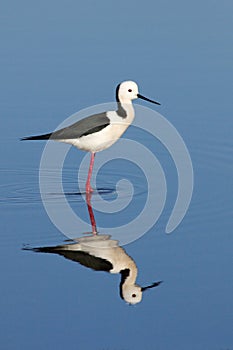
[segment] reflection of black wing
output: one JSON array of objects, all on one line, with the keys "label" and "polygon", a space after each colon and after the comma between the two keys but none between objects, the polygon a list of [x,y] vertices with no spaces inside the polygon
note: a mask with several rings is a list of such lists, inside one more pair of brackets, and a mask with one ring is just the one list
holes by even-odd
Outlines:
[{"label": "reflection of black wing", "polygon": [[41,135],[35,136],[26,137],[20,140],[47,140],[45,139],[57,140],[74,139],[91,134],[95,132],[97,132],[106,127],[110,124],[110,120],[107,116],[106,112],[96,114],[83,119],[69,126],[56,131],[55,132]]},{"label": "reflection of black wing", "polygon": [[76,251],[61,249],[58,247],[44,247],[40,248],[36,248],[32,249],[33,251],[40,252],[58,254],[63,256],[67,259],[80,263],[82,265],[97,271],[104,271],[109,272],[112,268],[113,270],[113,265],[108,261],[99,257],[96,257],[86,252],[80,251]]}]

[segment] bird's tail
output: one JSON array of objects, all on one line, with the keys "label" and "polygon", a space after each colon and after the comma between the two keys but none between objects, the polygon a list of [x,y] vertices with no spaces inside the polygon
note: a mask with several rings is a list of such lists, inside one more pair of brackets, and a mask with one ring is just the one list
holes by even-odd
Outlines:
[{"label": "bird's tail", "polygon": [[20,139],[21,141],[30,140],[47,140],[51,138],[52,134],[53,133],[49,133],[47,134],[46,134],[34,136],[25,137]]},{"label": "bird's tail", "polygon": [[33,248],[29,246],[25,245],[22,249],[22,250],[26,250],[35,252],[48,253],[55,253],[57,249],[58,250],[59,250],[58,248],[60,247],[37,247]]},{"label": "bird's tail", "polygon": [[35,247],[31,247],[27,245],[24,245],[22,249],[22,250],[26,250],[35,252],[46,253],[54,253],[58,254],[61,252],[68,250],[80,250],[80,244],[76,243],[71,240],[74,243],[61,245],[53,246]]}]

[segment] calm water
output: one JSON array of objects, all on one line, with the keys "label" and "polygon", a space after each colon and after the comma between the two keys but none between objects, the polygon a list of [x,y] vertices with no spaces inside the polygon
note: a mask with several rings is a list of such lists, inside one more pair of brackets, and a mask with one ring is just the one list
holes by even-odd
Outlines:
[{"label": "calm water", "polygon": [[[209,349],[224,350],[233,348],[232,323],[233,290],[232,269],[232,192],[233,178],[232,155],[233,148],[232,129],[232,47],[230,43],[232,3],[228,2],[214,4],[208,1],[187,4],[183,1],[173,4],[147,2],[143,8],[130,1],[126,4],[120,1],[117,8],[107,1],[97,6],[90,0],[81,5],[71,1],[69,5],[43,2],[36,5],[26,1],[18,2],[5,3],[1,12],[1,123],[2,127],[0,177],[1,231],[0,240],[1,258],[0,337],[3,349],[130,349]],[[164,281],[159,286],[145,291],[141,302],[131,307],[119,296],[121,276],[91,269],[96,262],[87,262],[82,254],[69,256],[30,251],[30,248],[68,244],[67,239],[52,223],[46,213],[41,200],[38,176],[40,160],[44,146],[43,142],[29,143],[19,141],[20,137],[52,130],[67,117],[80,109],[99,103],[111,101],[116,83],[129,78],[138,81],[142,93],[161,102],[160,112],[175,126],[184,139],[192,159],[195,181],[192,202],[183,222],[169,235],[165,235],[165,228],[176,198],[177,188],[176,169],[166,149],[156,140],[134,127],[129,128],[124,137],[136,140],[152,150],[160,162],[166,176],[168,190],[165,207],[157,223],[141,238],[121,248],[116,244],[126,260],[132,258],[138,271],[136,282],[142,287],[158,281]],[[117,199],[116,182],[125,177],[134,185],[135,195],[126,209],[107,215],[93,208],[97,227],[101,227],[100,235],[109,235],[110,228],[119,226],[119,234],[125,234],[120,227],[140,213],[147,198],[147,183],[143,172],[130,161],[114,160],[102,168],[97,178],[97,186],[103,198],[110,203]],[[85,153],[71,148],[64,165],[63,174],[63,187],[71,207],[84,220],[84,226],[77,227],[77,237],[87,237],[83,232],[91,230],[87,206],[77,187],[77,171]],[[125,182],[119,185],[120,200],[124,203],[130,196],[130,189]],[[45,173],[51,183],[58,176],[56,170],[51,168]],[[51,203],[58,204],[61,198],[59,193],[49,193]],[[98,198],[94,193],[91,204],[98,207]],[[138,225],[136,235],[143,229]],[[114,145],[109,151],[114,153]],[[83,171],[83,183],[86,175]]]}]

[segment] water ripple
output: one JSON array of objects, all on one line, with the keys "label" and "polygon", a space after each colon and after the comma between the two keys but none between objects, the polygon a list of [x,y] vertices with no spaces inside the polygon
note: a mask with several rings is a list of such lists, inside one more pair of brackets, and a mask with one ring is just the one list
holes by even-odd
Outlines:
[{"label": "water ripple", "polygon": [[[3,179],[2,183],[0,186],[0,203],[8,206],[11,205],[19,205],[36,204],[41,203],[41,198],[39,189],[38,170],[36,169],[5,169],[1,169],[1,179]],[[63,183],[64,193],[57,193],[52,191],[46,194],[48,200],[57,201],[65,195],[69,202],[83,202],[82,195],[85,195],[85,184],[86,174],[83,174],[83,188],[77,190],[77,183],[74,174],[75,170],[71,168],[67,168],[64,172],[63,177]],[[101,175],[98,180],[99,184],[105,185],[98,188],[93,194],[93,199],[95,202],[95,195],[97,192],[107,200],[110,200],[116,197],[116,184],[122,172],[116,173],[117,172],[112,173],[107,171],[105,175]],[[134,196],[138,196],[146,192],[146,188],[143,186],[139,176],[135,173],[124,172],[124,178],[130,179],[134,185]],[[44,172],[43,176],[45,176],[47,181],[51,183],[51,188],[53,187],[53,183],[58,179],[58,172],[54,169],[49,169]],[[123,194],[123,197],[128,197],[130,194],[126,186],[122,185],[117,189]]]}]

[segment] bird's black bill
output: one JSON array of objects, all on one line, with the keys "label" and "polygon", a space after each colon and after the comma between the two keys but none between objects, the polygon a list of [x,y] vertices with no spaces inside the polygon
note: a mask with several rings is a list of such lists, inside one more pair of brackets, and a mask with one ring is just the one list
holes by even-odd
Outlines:
[{"label": "bird's black bill", "polygon": [[159,281],[157,282],[156,282],[148,286],[144,287],[141,288],[142,292],[144,292],[144,291],[149,289],[152,288],[159,286],[162,282],[163,281]]},{"label": "bird's black bill", "polygon": [[137,94],[137,97],[141,99],[155,104],[160,105],[160,103],[152,100],[145,97],[140,94]]}]

